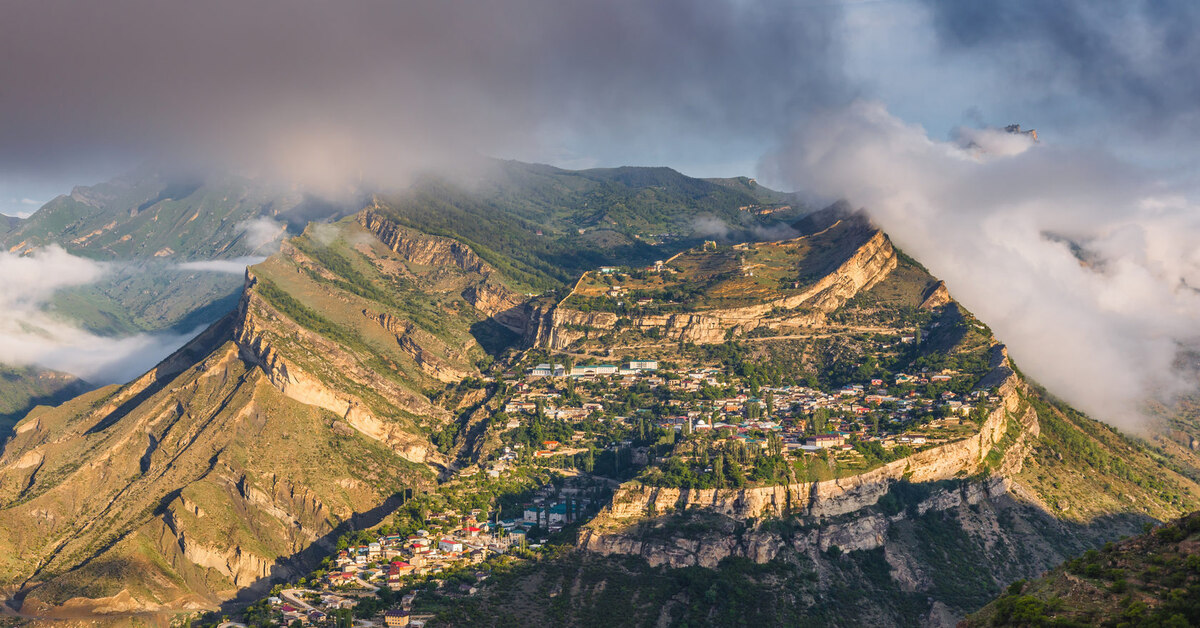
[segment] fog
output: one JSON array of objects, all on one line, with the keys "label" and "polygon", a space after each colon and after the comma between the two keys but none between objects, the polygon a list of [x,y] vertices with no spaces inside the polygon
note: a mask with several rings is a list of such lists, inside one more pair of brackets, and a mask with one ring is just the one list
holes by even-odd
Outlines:
[{"label": "fog", "polygon": [[1180,350],[1200,346],[1200,256],[1200,213],[1184,191],[1165,183],[1154,173],[1104,153],[1055,146],[1052,137],[1041,141],[995,129],[961,129],[955,141],[932,140],[922,128],[895,118],[881,103],[862,101],[815,116],[798,126],[779,150],[764,159],[764,166],[811,193],[864,206],[899,246],[948,283],[954,296],[991,326],[1027,373],[1085,411],[1129,430],[1143,429],[1143,405],[1149,396],[1165,399],[1198,383],[1175,367]]}]

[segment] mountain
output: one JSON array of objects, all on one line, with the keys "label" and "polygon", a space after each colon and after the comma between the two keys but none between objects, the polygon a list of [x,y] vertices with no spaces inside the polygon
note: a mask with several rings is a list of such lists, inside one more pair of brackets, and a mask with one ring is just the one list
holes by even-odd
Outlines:
[{"label": "mountain", "polygon": [[[947,624],[977,609],[1010,584],[1142,527],[1200,507],[1200,487],[1179,459],[1082,416],[1022,376],[985,324],[952,299],[947,287],[899,249],[866,215],[838,206],[787,224],[788,239],[761,241],[751,236],[780,222],[740,207],[764,201],[734,184],[690,179],[668,169],[563,170],[504,161],[484,180],[466,183],[428,177],[403,190],[370,198],[359,212],[330,224],[314,222],[245,274],[235,308],[158,366],[128,385],[104,387],[24,416],[0,455],[0,582],[10,609],[32,619],[164,624],[207,610],[235,612],[283,581],[317,581],[346,539],[380,524],[413,531],[449,519],[518,512],[574,477],[595,485],[565,492],[576,497],[567,530],[546,536],[545,522],[530,531],[555,549],[487,564],[493,575],[469,598],[423,586],[416,607],[449,625],[588,625],[609,622],[617,599],[630,623],[667,625],[731,623]],[[723,224],[722,238],[696,231],[701,216]],[[800,443],[820,436],[847,441],[827,448]],[[475,579],[471,567],[458,566],[453,578]]]},{"label": "mountain", "polygon": [[[1162,451],[1086,418],[1023,378],[984,325],[951,299],[944,285],[896,248],[863,217],[832,208],[833,214],[810,221],[824,228],[797,240],[686,251],[664,262],[666,272],[611,280],[609,273],[588,273],[545,319],[534,342],[548,352],[692,361],[720,356],[718,363],[764,388],[799,382],[836,391],[855,381],[890,380],[898,372],[955,372],[953,390],[965,399],[989,398],[969,420],[936,419],[917,435],[933,444],[903,456],[863,443],[844,455],[808,457],[804,465],[775,454],[751,455],[746,477],[716,471],[716,457],[727,467],[746,451],[716,442],[656,443],[632,454],[653,461],[616,490],[608,505],[580,528],[573,548],[543,561],[517,567],[473,599],[455,603],[438,617],[446,625],[507,625],[518,619],[536,625],[602,625],[619,598],[625,621],[639,625],[910,625],[951,625],[1017,579],[1034,577],[1061,561],[1141,528],[1145,522],[1175,517],[1200,501],[1193,471],[1164,456]],[[798,270],[797,281],[780,282],[782,269]]]},{"label": "mountain", "polygon": [[89,390],[92,386],[70,374],[29,367],[16,367],[0,365],[0,429],[6,432],[8,427],[17,422],[31,408],[37,405],[57,405]]},{"label": "mountain", "polygon": [[1200,513],[1193,513],[1132,538],[1106,544],[1102,549],[1093,549],[1033,581],[1016,581],[1008,587],[1005,594],[968,618],[963,625],[971,626],[1111,625],[1192,626],[1200,624]]},{"label": "mountain", "polygon": [[[103,613],[207,607],[274,578],[302,575],[305,563],[346,529],[371,524],[413,492],[428,489],[449,461],[429,441],[478,390],[440,406],[423,392],[478,372],[475,364],[489,357],[483,345],[469,340],[477,333],[486,346],[514,333],[491,323],[460,291],[483,306],[483,294],[500,303],[509,294],[490,269],[453,242],[398,230],[391,232],[392,247],[413,246],[407,258],[396,253],[356,222],[333,226],[316,226],[250,273],[239,307],[146,375],[127,385],[101,388],[55,408],[37,408],[18,424],[0,459],[0,543],[6,555],[2,578],[23,613],[73,615],[89,610]],[[406,298],[405,292],[419,292],[425,299]]]}]

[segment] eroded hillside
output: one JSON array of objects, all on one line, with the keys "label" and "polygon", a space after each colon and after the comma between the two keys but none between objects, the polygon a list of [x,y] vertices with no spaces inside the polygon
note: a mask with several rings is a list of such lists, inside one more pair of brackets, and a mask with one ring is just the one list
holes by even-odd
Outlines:
[{"label": "eroded hillside", "polygon": [[391,229],[365,218],[317,227],[289,243],[282,252],[249,272],[239,308],[146,375],[127,385],[105,387],[55,408],[39,408],[19,423],[0,460],[0,541],[4,549],[2,576],[12,604],[26,614],[47,616],[207,608],[256,586],[302,574],[342,530],[371,524],[412,494],[429,488],[452,460],[430,440],[459,410],[431,400],[425,392],[479,373],[478,366],[518,334],[489,317],[510,295],[485,264],[454,265],[452,241]]}]

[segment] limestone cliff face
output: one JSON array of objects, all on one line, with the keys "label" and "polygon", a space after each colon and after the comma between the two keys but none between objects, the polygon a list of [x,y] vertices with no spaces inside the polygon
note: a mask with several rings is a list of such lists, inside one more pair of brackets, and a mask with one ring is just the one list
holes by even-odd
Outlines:
[{"label": "limestone cliff face", "polygon": [[969,482],[954,488],[937,490],[916,505],[915,509],[892,515],[873,512],[856,516],[836,518],[829,522],[803,527],[787,538],[769,528],[747,528],[739,534],[726,533],[717,522],[712,527],[713,534],[664,536],[654,534],[653,529],[636,534],[605,534],[592,527],[582,530],[578,544],[582,548],[604,555],[620,554],[642,556],[653,566],[663,565],[675,568],[694,566],[714,568],[727,557],[745,557],[760,563],[770,562],[785,550],[809,554],[835,546],[844,551],[875,549],[884,545],[891,527],[911,517],[933,511],[944,511],[963,505],[973,505],[1005,495],[1009,488],[1009,481],[1002,477],[994,476],[981,481]]},{"label": "limestone cliff face", "polygon": [[[774,556],[769,535],[764,545],[741,546],[728,539],[708,539],[716,545],[696,544],[684,538],[672,539],[672,546],[640,538],[635,524],[664,515],[690,513],[703,516],[716,515],[740,522],[794,516],[811,522],[850,515],[850,522],[816,532],[809,539],[812,543],[862,549],[877,547],[887,522],[877,516],[854,518],[854,514],[876,504],[898,480],[927,483],[972,476],[987,471],[984,460],[1007,432],[1010,422],[1018,424],[1022,437],[1006,451],[1000,473],[1016,473],[1024,457],[1024,439],[1037,437],[1039,429],[1036,412],[1020,399],[1025,385],[1008,366],[1001,350],[996,350],[1000,360],[993,371],[1007,375],[998,388],[1003,403],[988,415],[976,436],[934,447],[855,476],[834,480],[730,490],[658,488],[630,482],[618,489],[610,502],[580,536],[580,546],[602,553],[637,553],[651,561],[681,566],[688,564],[714,564],[730,554],[768,560]],[[963,498],[935,493],[917,511],[961,503],[971,495],[991,495],[994,491],[1006,492],[1010,484],[999,474],[974,488],[964,489]],[[677,550],[682,542],[688,551]]]},{"label": "limestone cliff face", "polygon": [[465,272],[482,273],[489,267],[466,244],[447,238],[438,238],[427,236],[418,236],[386,218],[373,209],[366,209],[358,215],[358,220],[361,225],[376,235],[383,243],[406,259],[416,264],[427,266],[438,266],[452,264]]},{"label": "limestone cliff face", "polygon": [[[897,266],[898,256],[888,237],[880,230],[872,228],[863,243],[839,265],[800,293],[744,307],[713,309],[696,312],[629,316],[633,328],[644,331],[659,329],[665,338],[702,344],[724,342],[730,329],[741,335],[761,327],[776,328],[783,326],[817,326],[824,322],[826,315],[838,309],[859,292],[869,289],[884,279]],[[613,330],[619,317],[611,312],[581,312],[560,304],[542,320],[542,327],[534,335],[537,345],[552,350],[561,350],[585,335],[587,330]],[[804,310],[778,315],[772,314],[797,309]]]},{"label": "limestone cliff face", "polygon": [[486,263],[467,245],[450,238],[432,236],[411,231],[380,214],[376,205],[358,214],[358,222],[392,250],[414,264],[435,267],[454,267],[464,272],[480,275],[480,279],[470,284],[461,292],[461,296],[477,310],[518,334],[526,333],[530,321],[523,306],[527,298],[502,285],[493,268]]},{"label": "limestone cliff face", "polygon": [[[424,372],[445,383],[457,382],[473,374],[472,372],[456,368],[440,357],[433,351],[427,348],[427,345],[436,344],[444,353],[451,350],[429,334],[422,332],[409,322],[397,318],[389,314],[375,315],[364,309],[363,314],[376,322],[395,337],[398,345]],[[459,361],[467,360],[466,356],[458,355]]]},{"label": "limestone cliff face", "polygon": [[[448,412],[432,404],[422,396],[399,386],[360,366],[356,360],[346,355],[344,347],[289,322],[279,315],[272,306],[254,292],[255,276],[248,271],[246,289],[239,308],[234,337],[243,359],[261,368],[270,382],[284,394],[296,401],[326,409],[340,416],[361,433],[386,444],[400,455],[414,462],[440,462],[428,441],[401,425],[375,416],[365,402],[353,393],[331,387],[324,379],[309,373],[274,347],[271,338],[283,335],[301,338],[308,349],[320,355],[325,365],[358,384],[366,386],[396,406],[420,416],[448,419]],[[278,329],[281,325],[287,328],[282,332]]]}]

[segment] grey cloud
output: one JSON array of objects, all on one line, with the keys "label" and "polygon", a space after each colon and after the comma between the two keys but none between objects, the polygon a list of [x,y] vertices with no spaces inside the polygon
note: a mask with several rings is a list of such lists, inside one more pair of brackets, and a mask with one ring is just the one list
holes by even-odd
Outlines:
[{"label": "grey cloud", "polygon": [[204,272],[216,272],[232,274],[244,274],[247,267],[264,261],[267,257],[257,256],[248,256],[229,259],[192,261],[179,264],[178,268],[182,270],[190,270]]},{"label": "grey cloud", "polygon": [[[765,159],[764,167],[808,190],[864,206],[898,244],[947,281],[952,293],[994,329],[1026,371],[1079,408],[1121,427],[1138,431],[1146,426],[1141,407],[1151,396],[1169,400],[1175,393],[1194,389],[1198,382],[1177,370],[1179,355],[1200,345],[1200,293],[1187,287],[1200,284],[1200,207],[1189,191],[1163,184],[1159,173],[1130,165],[1101,151],[1041,144],[1000,142],[996,130],[963,133],[979,141],[970,146],[930,139],[923,129],[894,117],[879,103],[861,102],[805,121],[776,153]],[[1082,265],[1065,240],[1084,245],[1095,263]]]},{"label": "grey cloud", "polygon": [[585,144],[608,156],[652,153],[684,137],[712,148],[731,137],[768,135],[789,114],[845,95],[829,24],[838,18],[837,6],[799,6],[792,2],[588,0],[582,2],[430,0],[411,2],[243,2],[167,3],[139,0],[93,3],[52,1],[6,4],[0,28],[0,93],[5,116],[0,128],[0,170],[63,168],[77,160],[140,159],[147,155],[276,171],[335,187],[363,177],[387,179],[414,168],[458,163],[464,154],[480,153],[519,156]]},{"label": "grey cloud", "polygon": [[1056,121],[1064,126],[1075,124],[1103,125],[1106,132],[1119,133],[1131,126],[1139,132],[1163,136],[1171,132],[1185,132],[1193,138],[1200,133],[1196,103],[1200,101],[1200,78],[1195,69],[1200,59],[1200,4],[1186,0],[1103,2],[1076,0],[1046,2],[1035,0],[987,0],[968,2],[952,0],[925,0],[944,51],[955,54],[978,53],[981,66],[999,66],[1012,81],[1004,88],[1024,95],[1033,109],[1055,111]]}]

